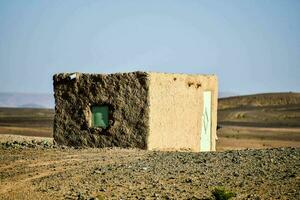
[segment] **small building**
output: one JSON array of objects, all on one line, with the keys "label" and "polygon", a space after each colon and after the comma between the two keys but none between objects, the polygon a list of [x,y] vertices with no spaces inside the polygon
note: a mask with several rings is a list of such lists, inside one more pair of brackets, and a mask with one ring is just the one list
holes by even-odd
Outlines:
[{"label": "small building", "polygon": [[111,147],[138,148],[152,150],[171,150],[212,151],[216,150],[217,104],[218,92],[217,79],[216,75],[198,75],[138,72],[129,73],[101,74],[69,73],[54,74],[55,117],[54,122],[54,139],[57,144],[70,146],[99,147]]}]

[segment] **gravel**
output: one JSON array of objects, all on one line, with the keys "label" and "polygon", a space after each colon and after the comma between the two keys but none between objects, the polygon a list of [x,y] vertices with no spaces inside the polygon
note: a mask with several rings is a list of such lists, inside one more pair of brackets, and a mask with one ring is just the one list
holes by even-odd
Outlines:
[{"label": "gravel", "polygon": [[0,199],[15,199],[22,196],[23,199],[39,198],[44,199],[213,199],[212,192],[215,188],[221,187],[236,194],[233,199],[300,199],[300,148],[277,148],[273,149],[194,153],[188,152],[170,152],[148,151],[133,149],[91,149],[49,148],[42,145],[42,148],[13,148],[1,144],[0,169]]}]

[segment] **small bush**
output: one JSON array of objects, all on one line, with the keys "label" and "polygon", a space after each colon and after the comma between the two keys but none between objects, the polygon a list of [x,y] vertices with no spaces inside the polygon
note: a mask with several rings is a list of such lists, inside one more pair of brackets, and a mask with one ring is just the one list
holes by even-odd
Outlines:
[{"label": "small bush", "polygon": [[231,198],[236,196],[236,194],[234,192],[230,191],[226,191],[225,188],[221,187],[219,187],[215,188],[212,192],[212,194],[216,200],[227,200],[231,199]]}]

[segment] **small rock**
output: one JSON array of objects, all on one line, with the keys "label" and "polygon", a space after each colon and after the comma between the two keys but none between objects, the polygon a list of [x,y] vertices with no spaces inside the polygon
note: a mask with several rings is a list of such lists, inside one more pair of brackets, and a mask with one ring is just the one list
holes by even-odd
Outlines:
[{"label": "small rock", "polygon": [[94,174],[100,174],[101,172],[101,170],[95,170],[91,173]]},{"label": "small rock", "polygon": [[77,199],[80,200],[84,200],[86,198],[84,196],[80,191],[77,196]]},{"label": "small rock", "polygon": [[233,176],[238,177],[239,175],[239,173],[235,172],[233,172]]},{"label": "small rock", "polygon": [[190,178],[188,178],[184,181],[187,183],[192,183],[192,179]]}]

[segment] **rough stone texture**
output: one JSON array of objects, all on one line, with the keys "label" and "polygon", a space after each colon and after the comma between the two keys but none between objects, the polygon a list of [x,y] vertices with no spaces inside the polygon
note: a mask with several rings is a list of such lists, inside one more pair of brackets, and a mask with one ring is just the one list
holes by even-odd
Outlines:
[{"label": "rough stone texture", "polygon": [[[132,72],[134,73],[98,74],[86,74],[76,73],[76,78],[71,79],[69,73],[61,74],[57,74],[53,76],[54,83],[55,101],[54,138],[55,142],[59,144],[70,146],[109,147],[117,146],[120,147],[133,147],[147,149],[148,117],[148,112],[149,108],[148,103],[148,82],[147,73],[141,72]],[[90,127],[90,119],[91,113],[90,108],[94,105],[108,105],[110,109],[110,114],[109,127],[105,129],[97,128]]]},{"label": "rough stone texture", "polygon": [[178,74],[154,73],[150,73],[150,84],[149,88],[150,104],[149,124],[150,130],[148,141],[148,149],[154,149],[179,150],[177,149],[191,150],[196,152],[200,151],[200,146],[203,109],[203,95],[204,91],[211,91],[212,96],[211,109],[211,150],[215,151],[216,132],[217,120],[217,104],[218,94],[217,77],[214,75],[200,75]]}]

